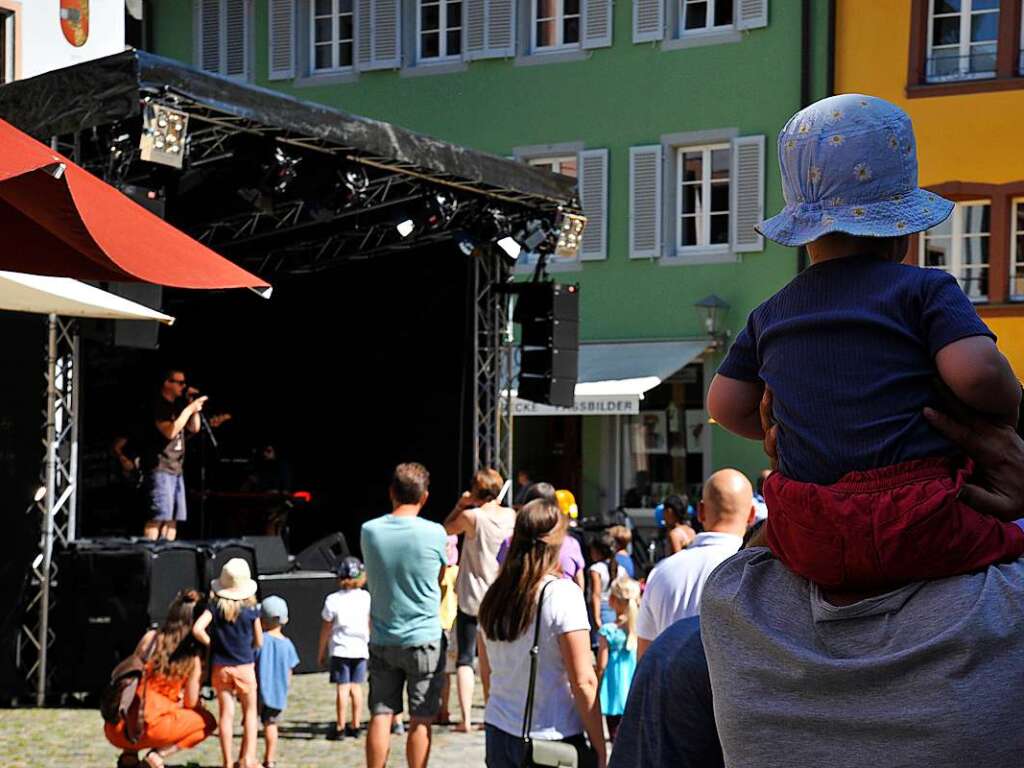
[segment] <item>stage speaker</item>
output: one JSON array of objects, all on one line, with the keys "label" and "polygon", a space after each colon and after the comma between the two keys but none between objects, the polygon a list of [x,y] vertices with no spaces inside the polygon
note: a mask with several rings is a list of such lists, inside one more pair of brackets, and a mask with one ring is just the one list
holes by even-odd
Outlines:
[{"label": "stage speaker", "polygon": [[574,392],[578,374],[579,323],[579,297],[578,286],[545,282],[523,284],[519,289],[513,320],[521,325],[521,349],[518,397],[535,402],[572,408],[575,402]]},{"label": "stage speaker", "polygon": [[170,603],[179,590],[189,588],[204,592],[200,579],[200,553],[194,545],[182,542],[160,543],[122,539],[106,540],[78,540],[57,554],[57,589],[54,610],[54,683],[58,693],[97,692],[108,682],[110,671],[133,650],[139,639],[148,628],[163,621]]},{"label": "stage speaker", "polygon": [[230,559],[238,557],[245,559],[249,565],[252,576],[256,578],[259,572],[259,565],[255,545],[242,539],[218,539],[197,541],[192,543],[200,550],[202,557],[202,564],[201,571],[203,578],[203,591],[209,591],[211,582],[219,576],[222,568]]},{"label": "stage speaker", "polygon": [[298,569],[305,571],[325,571],[333,573],[342,559],[350,554],[345,536],[340,531],[324,537],[311,545],[298,554],[295,559],[295,564]]},{"label": "stage speaker", "polygon": [[243,541],[255,548],[256,561],[259,567],[259,575],[264,575],[284,573],[292,570],[292,563],[284,542],[282,536],[244,536]]},{"label": "stage speaker", "polygon": [[272,595],[280,596],[288,603],[289,621],[283,631],[295,645],[300,661],[294,672],[301,673],[318,672],[317,657],[322,609],[326,596],[337,589],[337,579],[333,572],[312,572],[302,571],[293,573],[259,576],[260,594],[262,599]]}]

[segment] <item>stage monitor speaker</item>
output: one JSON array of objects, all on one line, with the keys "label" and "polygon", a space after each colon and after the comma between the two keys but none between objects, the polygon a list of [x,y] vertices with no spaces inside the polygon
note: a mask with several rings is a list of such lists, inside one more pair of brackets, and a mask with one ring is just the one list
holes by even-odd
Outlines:
[{"label": "stage monitor speaker", "polygon": [[284,631],[294,644],[300,660],[294,671],[301,674],[319,671],[317,660],[322,608],[327,595],[337,590],[337,579],[333,572],[302,572],[259,576],[260,594],[263,599],[272,595],[280,596],[287,602],[289,610],[289,621]]},{"label": "stage monitor speaker", "polygon": [[259,565],[255,545],[242,539],[218,539],[192,542],[200,549],[202,556],[202,568],[204,589],[208,591],[213,580],[219,577],[222,568],[230,559],[238,557],[244,559],[248,562],[253,579],[259,574]]},{"label": "stage monitor speaker", "polygon": [[144,632],[165,619],[168,607],[179,590],[189,588],[204,592],[200,580],[200,553],[194,545],[183,543],[158,543],[120,539],[106,540],[78,540],[57,554],[58,587],[55,607],[54,680],[56,691],[64,693],[96,693],[108,682],[110,671],[131,652]]},{"label": "stage monitor speaker", "polygon": [[292,569],[292,564],[282,536],[244,536],[243,541],[255,548],[256,559],[259,569],[259,575],[286,573]]},{"label": "stage monitor speaker", "polygon": [[333,573],[342,559],[350,554],[345,536],[340,531],[324,537],[312,544],[297,555],[295,559],[295,564],[298,569],[305,571],[327,571]]},{"label": "stage monitor speaker", "polygon": [[513,320],[521,325],[521,345],[520,372],[517,395],[520,399],[571,408],[575,402],[575,387],[578,376],[579,320],[579,299],[578,286],[549,283],[527,283],[519,287]]}]

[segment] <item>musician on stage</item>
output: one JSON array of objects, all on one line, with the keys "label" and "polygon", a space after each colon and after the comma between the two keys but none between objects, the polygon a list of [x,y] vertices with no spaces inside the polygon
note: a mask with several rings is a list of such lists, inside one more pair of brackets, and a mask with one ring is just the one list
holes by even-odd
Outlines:
[{"label": "musician on stage", "polygon": [[186,435],[197,433],[201,427],[201,411],[208,398],[189,387],[183,370],[171,368],[166,370],[159,392],[153,407],[151,426],[145,429],[146,434],[140,454],[144,496],[148,507],[149,517],[144,527],[144,537],[153,540],[161,538],[171,541],[177,537],[177,522],[186,520],[187,512],[183,469]]}]

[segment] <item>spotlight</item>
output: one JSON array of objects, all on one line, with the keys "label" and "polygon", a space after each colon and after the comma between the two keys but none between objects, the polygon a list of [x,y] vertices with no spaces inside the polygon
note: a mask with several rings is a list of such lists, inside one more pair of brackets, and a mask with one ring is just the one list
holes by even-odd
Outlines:
[{"label": "spotlight", "polygon": [[33,497],[33,502],[40,502],[46,495],[47,491],[46,486],[41,485],[37,489]]},{"label": "spotlight", "polygon": [[37,571],[43,560],[43,554],[40,552],[32,562],[32,569]]},{"label": "spotlight", "polygon": [[497,244],[502,250],[512,261],[516,261],[519,257],[523,247],[512,237],[506,235],[498,240]]},{"label": "spotlight", "polygon": [[274,151],[274,165],[269,168],[268,184],[274,193],[281,193],[285,192],[297,176],[296,166],[301,162],[301,158],[288,155],[279,145]]},{"label": "spotlight", "polygon": [[415,222],[411,219],[405,219],[396,225],[396,229],[401,237],[405,238],[412,234],[415,228]]},{"label": "spotlight", "polygon": [[476,242],[467,233],[459,232],[454,238],[456,244],[459,250],[466,256],[471,256],[474,252],[476,248]]},{"label": "spotlight", "polygon": [[555,249],[555,255],[560,258],[575,259],[578,253],[587,219],[581,215],[561,212],[558,221],[558,239]]},{"label": "spotlight", "polygon": [[142,134],[140,138],[140,156],[142,160],[181,168],[187,136],[188,115],[158,104],[147,103],[144,110]]},{"label": "spotlight", "polygon": [[548,239],[549,232],[542,221],[536,219],[529,221],[518,239],[529,252],[536,252],[542,243]]}]

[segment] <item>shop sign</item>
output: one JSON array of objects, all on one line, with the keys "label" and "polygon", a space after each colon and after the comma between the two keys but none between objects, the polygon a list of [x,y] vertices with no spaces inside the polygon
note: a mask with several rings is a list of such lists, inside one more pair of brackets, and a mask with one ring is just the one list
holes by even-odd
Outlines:
[{"label": "shop sign", "polygon": [[627,396],[618,397],[612,396],[597,397],[589,396],[576,396],[573,407],[561,407],[535,403],[517,398],[513,398],[512,407],[514,417],[531,416],[549,416],[553,415],[564,416],[579,415],[588,416],[635,415],[639,413],[639,397]]}]

